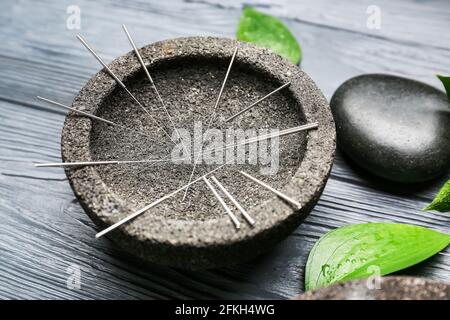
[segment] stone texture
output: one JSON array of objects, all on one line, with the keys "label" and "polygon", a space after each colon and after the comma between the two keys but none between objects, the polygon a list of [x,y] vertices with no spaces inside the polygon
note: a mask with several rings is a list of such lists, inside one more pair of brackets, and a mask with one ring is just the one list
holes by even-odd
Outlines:
[{"label": "stone texture", "polygon": [[[249,44],[242,43],[219,107],[216,128],[223,129],[227,127],[222,120],[286,81],[292,81],[291,86],[228,125],[237,128],[286,128],[308,122],[319,122],[319,129],[281,139],[281,157],[279,175],[262,177],[256,168],[249,165],[230,165],[215,174],[240,201],[257,222],[253,228],[249,227],[240,216],[242,227],[238,232],[203,183],[194,184],[189,194],[190,205],[181,203],[182,193],[108,234],[108,238],[127,251],[149,261],[177,267],[195,269],[227,265],[250,259],[263,252],[284,238],[298,226],[318,200],[331,170],[335,146],[335,133],[333,120],[326,100],[311,79],[303,72],[278,56]],[[74,100],[73,106],[146,132],[166,143],[158,144],[128,131],[110,127],[72,113],[67,116],[62,135],[62,156],[64,161],[144,158],[165,156],[171,149],[169,140],[124,93],[105,72],[99,71],[86,85]],[[236,41],[229,39],[195,37],[163,41],[143,47],[141,53],[178,127],[190,129],[197,120],[207,123]],[[171,164],[155,165],[109,166],[88,167],[65,170],[71,185],[81,204],[101,230],[161,196],[186,184],[192,166]],[[158,109],[159,105],[134,55],[132,51],[112,62],[110,67],[146,106]],[[303,206],[302,210],[295,210],[285,202],[238,176],[235,169],[245,169],[299,201]],[[171,131],[170,123],[160,109],[152,113],[167,131]],[[196,177],[215,166],[199,165]]]},{"label": "stone texture", "polygon": [[296,300],[450,300],[450,285],[424,278],[406,277],[397,277],[384,277],[380,279],[379,288],[371,287],[367,286],[367,280],[351,281],[326,287],[321,288],[307,292],[294,298]]},{"label": "stone texture", "polygon": [[338,88],[332,98],[330,103],[335,121],[339,147],[357,164],[372,173],[383,178],[399,182],[408,183],[421,182],[435,178],[447,171],[450,165],[450,105],[444,92],[423,83],[408,79],[389,75],[375,74],[369,74],[356,77],[347,81]]}]

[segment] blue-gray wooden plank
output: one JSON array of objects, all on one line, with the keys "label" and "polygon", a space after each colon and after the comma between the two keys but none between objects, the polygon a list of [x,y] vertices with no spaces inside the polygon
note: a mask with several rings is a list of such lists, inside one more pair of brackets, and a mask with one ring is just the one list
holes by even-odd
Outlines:
[{"label": "blue-gray wooden plank", "polygon": [[[224,1],[220,0],[122,1],[109,0],[91,1],[61,1],[3,0],[0,7],[0,219],[0,298],[116,298],[131,299],[154,298],[286,298],[302,292],[304,268],[309,251],[320,235],[333,228],[347,224],[370,221],[393,221],[421,225],[450,233],[450,214],[421,212],[448,176],[419,187],[399,187],[368,176],[355,168],[338,153],[332,173],[321,200],[304,223],[273,250],[251,262],[218,270],[192,272],[145,264],[116,249],[107,239],[94,240],[95,227],[76,201],[62,170],[56,169],[34,170],[31,161],[58,161],[60,157],[59,141],[64,114],[35,100],[36,95],[43,95],[69,104],[75,95],[99,66],[73,36],[77,33],[84,35],[107,61],[130,50],[120,24],[126,23],[140,45],[168,38],[193,35],[209,35],[233,37],[243,4],[240,0]],[[381,14],[381,30],[371,30],[366,27],[367,8],[374,1],[338,1],[254,0],[247,3],[283,19],[301,43],[304,54],[303,69],[310,74],[328,98],[341,83],[350,77],[366,72],[385,72],[414,78],[440,87],[434,73],[450,74],[450,4],[447,0],[422,1],[377,1]],[[450,258],[439,255],[405,272],[450,282]],[[78,5],[81,10],[81,30],[66,29],[67,10],[68,5]],[[72,263],[81,267],[81,289],[67,288],[67,269]]]}]

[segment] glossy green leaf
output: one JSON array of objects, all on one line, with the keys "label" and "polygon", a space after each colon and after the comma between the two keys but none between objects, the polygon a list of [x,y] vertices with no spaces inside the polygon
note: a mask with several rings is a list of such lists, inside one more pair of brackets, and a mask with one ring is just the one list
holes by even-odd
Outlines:
[{"label": "glossy green leaf", "polygon": [[450,102],[450,76],[446,76],[438,75],[436,76],[440,79],[444,86],[449,100]]},{"label": "glossy green leaf", "polygon": [[450,180],[448,180],[440,190],[434,199],[424,210],[433,210],[443,212],[450,212]]},{"label": "glossy green leaf", "polygon": [[382,223],[369,223],[345,226],[329,232],[319,239],[311,251],[307,261],[305,279],[305,290],[309,290],[339,282],[370,277],[375,274],[381,276],[412,266],[432,256],[446,247],[450,242],[450,235],[422,227],[404,224]]},{"label": "glossy green leaf", "polygon": [[290,61],[294,64],[298,64],[301,60],[302,54],[300,46],[295,38],[286,26],[278,19],[266,14],[260,12],[249,6],[244,8],[239,24],[237,32],[237,39],[241,41],[250,42],[272,50]]}]

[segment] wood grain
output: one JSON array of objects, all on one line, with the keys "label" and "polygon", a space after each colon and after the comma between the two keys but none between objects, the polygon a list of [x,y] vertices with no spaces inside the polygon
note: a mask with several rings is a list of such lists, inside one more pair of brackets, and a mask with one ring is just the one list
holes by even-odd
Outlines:
[{"label": "wood grain", "polygon": [[[7,0],[2,2],[0,13],[0,111],[0,281],[0,298],[119,299],[220,298],[286,298],[302,292],[304,268],[309,250],[323,233],[338,226],[369,221],[392,221],[417,224],[450,233],[450,214],[421,212],[448,175],[425,185],[409,187],[390,184],[363,173],[338,153],[330,180],[319,203],[304,223],[284,241],[268,253],[251,262],[218,270],[191,272],[143,264],[117,249],[106,239],[94,240],[95,227],[76,201],[62,169],[33,169],[32,161],[58,161],[60,157],[60,133],[65,113],[34,99],[37,94],[69,104],[77,92],[99,67],[74,37],[76,33],[82,34],[108,62],[131,49],[119,25],[126,23],[139,46],[172,37],[196,35],[234,36],[243,1],[194,0],[150,1],[53,1]],[[450,6],[447,1],[377,1],[382,13],[382,27],[380,31],[366,29],[366,8],[372,1],[353,2],[347,1],[259,1],[252,1],[259,9],[282,18],[300,41],[304,54],[302,68],[311,75],[328,98],[343,81],[358,74],[372,72],[392,73],[417,79],[440,87],[434,73],[450,73]],[[426,262],[404,272],[450,282],[450,257],[437,255]],[[66,7],[75,4],[81,8],[81,30],[66,30]],[[73,264],[81,266],[81,289],[69,289],[66,285],[68,267]]]}]

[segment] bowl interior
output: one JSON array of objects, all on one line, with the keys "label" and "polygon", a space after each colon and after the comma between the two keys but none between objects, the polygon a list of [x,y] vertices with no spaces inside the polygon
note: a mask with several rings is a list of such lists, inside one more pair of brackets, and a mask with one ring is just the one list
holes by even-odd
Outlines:
[{"label": "bowl interior", "polygon": [[[185,145],[193,149],[198,133],[207,129],[213,115],[214,119],[209,127],[218,130],[213,134],[225,144],[232,142],[231,137],[241,142],[241,139],[225,129],[256,129],[255,134],[265,133],[261,129],[284,129],[304,124],[306,120],[299,102],[294,99],[289,87],[284,89],[265,100],[248,112],[228,123],[224,120],[262,97],[282,84],[268,74],[239,60],[235,61],[219,104],[214,115],[214,107],[229,62],[228,58],[182,57],[155,63],[149,70],[175,126],[179,131],[190,135],[190,141],[184,140]],[[124,82],[130,91],[142,102],[159,126],[119,87],[103,99],[95,114],[127,127],[134,128],[135,132],[99,123],[92,127],[89,151],[93,160],[113,160],[160,159],[169,155],[166,162],[127,165],[99,166],[95,169],[110,192],[132,208],[139,208],[186,184],[191,173],[193,160],[189,163],[175,163],[171,160],[181,158],[174,151],[174,145],[163,129],[176,141],[177,135],[150,82],[140,70],[129,75]],[[306,151],[306,132],[282,137],[279,141],[279,163],[266,157],[247,158],[244,164],[230,164],[214,174],[236,198],[244,208],[249,209],[269,200],[273,195],[240,175],[237,170],[243,170],[281,190],[298,169]],[[227,215],[205,184],[200,181],[191,187],[186,200],[182,202],[183,192],[152,209],[147,214],[183,220],[197,220],[202,221]],[[235,148],[223,153],[212,154],[220,162],[216,164],[198,163],[194,179],[228,160]],[[268,143],[268,155],[275,152]],[[246,153],[256,154],[247,146]],[[265,168],[266,172],[261,173],[261,168]],[[194,148],[201,146],[199,141]],[[261,149],[266,146],[259,144]]]}]

